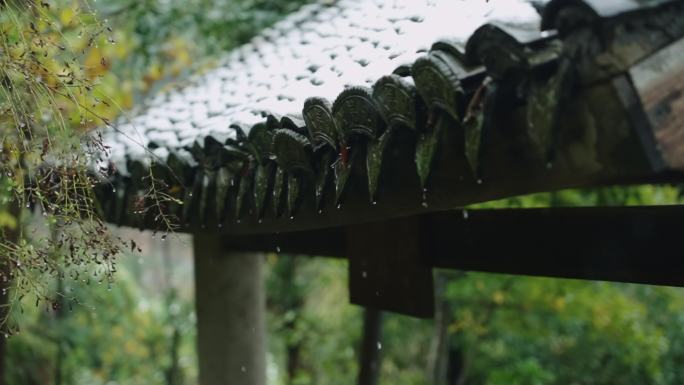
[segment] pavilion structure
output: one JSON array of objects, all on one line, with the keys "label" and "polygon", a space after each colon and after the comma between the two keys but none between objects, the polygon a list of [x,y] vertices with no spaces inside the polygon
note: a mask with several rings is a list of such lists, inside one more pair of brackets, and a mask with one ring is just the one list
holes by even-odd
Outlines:
[{"label": "pavilion structure", "polygon": [[[185,85],[162,93],[102,134],[112,153],[97,168],[106,177],[97,189],[103,218],[118,225],[164,231],[171,217],[179,231],[194,234],[201,384],[264,384],[264,304],[259,253],[276,251],[348,259],[350,300],[359,305],[429,318],[434,312],[433,267],[518,274],[684,286],[684,271],[677,233],[684,209],[677,206],[463,210],[466,205],[530,193],[614,185],[684,183],[684,2],[671,0],[553,0],[549,1],[341,0],[308,4],[226,56],[218,68],[196,76]],[[150,187],[167,192],[173,199],[149,202]]]}]

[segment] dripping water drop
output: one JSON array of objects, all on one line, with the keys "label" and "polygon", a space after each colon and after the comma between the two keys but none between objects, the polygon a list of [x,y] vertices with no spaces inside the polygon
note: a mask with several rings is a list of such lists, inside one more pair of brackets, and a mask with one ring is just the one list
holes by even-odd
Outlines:
[{"label": "dripping water drop", "polygon": [[364,271],[362,271],[362,278],[367,278],[367,273],[364,269]]},{"label": "dripping water drop", "polygon": [[477,184],[482,184],[483,183],[482,179],[478,178],[477,180]]},{"label": "dripping water drop", "polygon": [[462,213],[464,221],[465,220],[467,220],[469,216],[468,210],[464,209],[463,209]]},{"label": "dripping water drop", "polygon": [[281,252],[281,250],[280,246],[276,246],[276,252],[279,253]]},{"label": "dripping water drop", "polygon": [[382,345],[380,341],[378,341],[377,344],[377,349],[380,350],[382,349]]},{"label": "dripping water drop", "polygon": [[338,209],[342,208],[341,207],[341,203],[337,203],[339,204],[335,207]]}]

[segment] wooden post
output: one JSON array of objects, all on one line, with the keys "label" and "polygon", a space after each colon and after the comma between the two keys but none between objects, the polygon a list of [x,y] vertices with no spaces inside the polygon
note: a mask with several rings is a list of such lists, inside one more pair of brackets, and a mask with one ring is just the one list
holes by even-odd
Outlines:
[{"label": "wooden post", "polygon": [[222,237],[218,235],[195,234],[193,240],[194,246],[197,324],[198,331],[199,379],[200,385],[265,385],[266,381],[265,360],[266,356],[265,337],[265,299],[262,276],[263,255],[254,253],[234,253],[223,251],[221,245]]},{"label": "wooden post", "polygon": [[447,385],[448,350],[449,352],[448,327],[451,322],[450,305],[444,294],[447,283],[447,279],[442,271],[435,274],[435,293],[436,301],[434,321],[434,330],[428,358],[428,377],[429,383],[436,385]]},{"label": "wooden post", "polygon": [[360,367],[357,385],[377,385],[379,377],[381,356],[380,356],[382,332],[382,312],[373,308],[366,308],[364,311],[363,333],[360,350]]}]

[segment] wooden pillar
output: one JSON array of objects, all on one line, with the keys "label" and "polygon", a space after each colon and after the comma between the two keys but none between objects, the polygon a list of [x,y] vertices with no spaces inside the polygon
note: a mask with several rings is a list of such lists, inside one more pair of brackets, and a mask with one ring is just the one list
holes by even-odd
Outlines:
[{"label": "wooden pillar", "polygon": [[197,325],[198,330],[199,378],[200,385],[265,385],[266,381],[265,361],[266,357],[265,334],[265,299],[262,275],[263,255],[254,253],[233,253],[222,250],[222,236],[197,234],[193,238],[194,246]]},{"label": "wooden pillar", "polygon": [[363,334],[361,343],[359,367],[360,367],[357,385],[377,385],[379,377],[381,358],[380,349],[381,351],[382,327],[382,312],[373,308],[365,308],[364,313]]}]

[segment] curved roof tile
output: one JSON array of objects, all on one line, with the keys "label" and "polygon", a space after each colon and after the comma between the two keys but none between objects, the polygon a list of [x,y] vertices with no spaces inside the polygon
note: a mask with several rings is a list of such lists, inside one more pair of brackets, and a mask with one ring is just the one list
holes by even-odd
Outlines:
[{"label": "curved roof tile", "polygon": [[145,156],[145,152],[133,147],[165,147],[172,151],[192,145],[196,140],[202,143],[202,136],[212,135],[223,140],[234,136],[229,127],[236,124],[246,131],[269,114],[281,116],[300,116],[305,100],[310,97],[319,97],[332,101],[346,88],[353,86],[369,86],[382,76],[390,74],[399,66],[412,63],[430,49],[430,44],[442,38],[463,46],[474,31],[483,24],[494,21],[509,25],[516,30],[538,30],[540,19],[534,8],[525,0],[490,1],[474,0],[465,1],[445,0],[396,0],[392,1],[340,0],[330,5],[326,2],[309,4],[256,36],[248,43],[229,53],[217,68],[195,77],[184,87],[161,93],[149,101],[146,108],[134,113],[133,119],[120,119],[115,129],[105,133],[106,144],[112,147],[112,162],[123,165],[126,158]]}]

